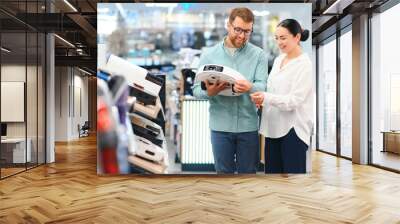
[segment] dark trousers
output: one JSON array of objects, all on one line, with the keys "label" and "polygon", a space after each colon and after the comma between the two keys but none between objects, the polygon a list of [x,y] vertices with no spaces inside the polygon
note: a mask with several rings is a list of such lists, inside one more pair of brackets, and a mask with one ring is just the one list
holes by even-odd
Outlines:
[{"label": "dark trousers", "polygon": [[306,152],[309,146],[303,142],[297,135],[293,127],[289,132],[289,133],[284,136],[280,138],[266,138],[265,147],[265,160],[266,164],[265,173],[306,173]]},{"label": "dark trousers", "polygon": [[211,131],[211,137],[212,149],[214,157],[214,162],[217,173],[235,173],[236,171],[239,173],[256,173],[259,162],[259,139],[257,131],[252,132],[236,133],[213,131]]}]

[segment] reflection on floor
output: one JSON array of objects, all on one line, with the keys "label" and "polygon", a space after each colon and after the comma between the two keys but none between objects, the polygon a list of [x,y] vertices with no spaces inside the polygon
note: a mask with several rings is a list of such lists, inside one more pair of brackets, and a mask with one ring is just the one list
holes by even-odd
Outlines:
[{"label": "reflection on floor", "polygon": [[374,164],[386,167],[400,171],[400,155],[398,154],[393,153],[389,152],[374,151],[373,158],[373,164]]},{"label": "reflection on floor", "polygon": [[[3,166],[0,171],[1,175],[1,178],[4,178],[11,175],[21,172],[26,170],[25,165],[26,164],[10,164],[4,165],[3,163]],[[36,163],[29,163],[26,165],[27,169],[30,169],[32,167],[36,167]]]}]

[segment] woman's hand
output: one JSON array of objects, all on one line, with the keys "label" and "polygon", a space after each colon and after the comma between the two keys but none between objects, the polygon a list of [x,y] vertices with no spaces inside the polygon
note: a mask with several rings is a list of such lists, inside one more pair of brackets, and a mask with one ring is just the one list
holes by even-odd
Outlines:
[{"label": "woman's hand", "polygon": [[264,99],[264,92],[256,92],[252,94],[250,94],[251,99],[255,104],[257,108],[260,108],[262,106]]},{"label": "woman's hand", "polygon": [[243,93],[248,92],[252,87],[254,85],[250,82],[246,80],[237,80],[234,85],[234,87],[233,87],[235,92],[239,93]]}]

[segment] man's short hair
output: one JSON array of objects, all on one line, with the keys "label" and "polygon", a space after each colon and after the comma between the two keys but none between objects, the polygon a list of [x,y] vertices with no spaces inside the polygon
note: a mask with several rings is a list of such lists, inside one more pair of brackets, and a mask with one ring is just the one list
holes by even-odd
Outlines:
[{"label": "man's short hair", "polygon": [[243,7],[239,8],[235,8],[231,10],[229,18],[229,22],[231,23],[236,19],[234,18],[239,17],[244,20],[243,21],[247,23],[254,22],[254,15],[250,9]]}]

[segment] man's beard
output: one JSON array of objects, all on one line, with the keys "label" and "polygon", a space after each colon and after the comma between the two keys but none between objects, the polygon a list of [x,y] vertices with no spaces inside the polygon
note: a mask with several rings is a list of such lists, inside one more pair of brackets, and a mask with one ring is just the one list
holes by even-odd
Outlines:
[{"label": "man's beard", "polygon": [[230,38],[230,41],[235,48],[239,48],[243,46],[246,42],[246,40],[239,41],[241,42],[239,44],[237,40],[235,37],[231,38],[230,36],[229,40]]}]

